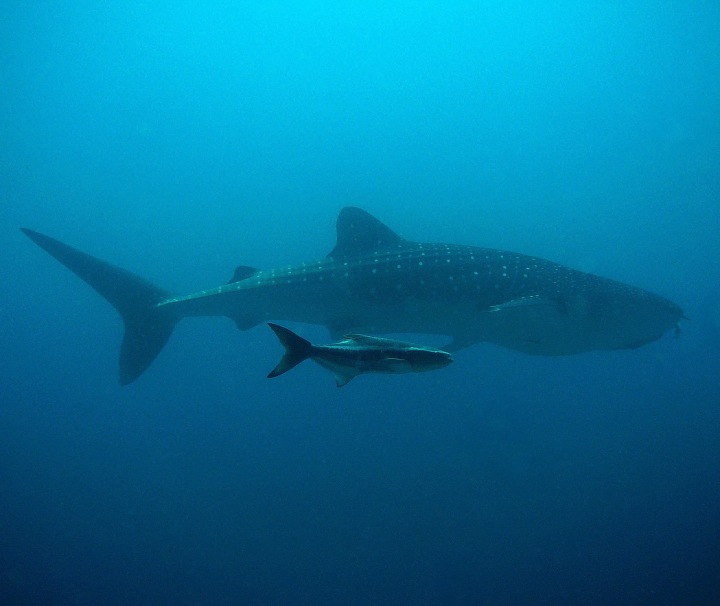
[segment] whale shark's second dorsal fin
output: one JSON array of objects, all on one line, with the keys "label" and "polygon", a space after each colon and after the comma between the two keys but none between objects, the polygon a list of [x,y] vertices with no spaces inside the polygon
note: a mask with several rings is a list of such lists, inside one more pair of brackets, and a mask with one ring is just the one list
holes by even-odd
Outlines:
[{"label": "whale shark's second dorsal fin", "polygon": [[345,207],[340,211],[337,221],[337,240],[336,245],[328,255],[330,257],[344,257],[362,254],[395,246],[405,242],[402,238],[380,221],[362,209],[355,207]]}]

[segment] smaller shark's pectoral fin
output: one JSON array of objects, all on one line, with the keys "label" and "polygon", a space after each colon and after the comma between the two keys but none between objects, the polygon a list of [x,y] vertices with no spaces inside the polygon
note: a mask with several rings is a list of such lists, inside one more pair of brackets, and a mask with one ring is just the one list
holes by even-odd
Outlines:
[{"label": "smaller shark's pectoral fin", "polygon": [[332,373],[336,381],[337,387],[341,387],[345,385],[358,375],[362,373],[362,370],[354,367],[339,363],[332,359],[332,356],[322,355],[315,355],[312,359],[318,364]]},{"label": "smaller shark's pectoral fin", "polygon": [[342,387],[348,383],[360,373],[358,371],[342,368],[344,369],[338,369],[333,371],[336,382],[337,387]]}]

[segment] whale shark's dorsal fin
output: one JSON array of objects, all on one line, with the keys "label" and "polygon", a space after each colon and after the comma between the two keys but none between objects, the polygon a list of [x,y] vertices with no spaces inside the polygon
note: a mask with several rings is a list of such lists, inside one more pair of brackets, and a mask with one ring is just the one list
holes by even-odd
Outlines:
[{"label": "whale shark's dorsal fin", "polygon": [[340,211],[337,221],[337,240],[336,245],[328,255],[330,257],[344,257],[362,254],[395,246],[405,242],[402,238],[380,221],[362,209],[355,207],[345,207]]},{"label": "whale shark's dorsal fin", "polygon": [[257,268],[249,266],[240,265],[235,268],[232,278],[228,282],[228,284],[239,282],[257,274],[259,270]]}]

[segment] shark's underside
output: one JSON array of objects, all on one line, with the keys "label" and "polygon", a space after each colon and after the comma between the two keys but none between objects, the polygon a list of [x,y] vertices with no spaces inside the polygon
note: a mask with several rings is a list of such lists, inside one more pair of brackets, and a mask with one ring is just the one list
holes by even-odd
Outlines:
[{"label": "shark's underside", "polygon": [[337,219],[337,245],[324,259],[267,270],[239,266],[230,283],[186,296],[174,296],[135,275],[32,230],[22,229],[32,240],[103,295],[120,312],[126,328],[120,355],[120,380],[124,385],[136,379],[150,364],[167,341],[176,322],[187,316],[228,316],[243,330],[270,319],[327,325],[334,338],[349,333],[433,333],[451,336],[450,351],[485,341],[532,354],[559,355],[637,347],[659,338],[684,316],[680,307],[667,299],[644,290],[538,258],[506,251],[459,245],[414,242],[403,239],[378,220],[359,208],[345,207]]}]

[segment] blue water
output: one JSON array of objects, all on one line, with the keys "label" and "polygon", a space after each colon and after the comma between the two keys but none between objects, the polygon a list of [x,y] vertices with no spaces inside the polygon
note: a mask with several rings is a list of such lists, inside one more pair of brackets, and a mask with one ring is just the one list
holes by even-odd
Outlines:
[{"label": "blue water", "polygon": [[[0,247],[0,604],[720,604],[720,120],[720,4],[659,1],[626,3],[422,2],[4,2],[0,11]],[[321,257],[333,247],[336,212],[348,204],[364,207],[407,238],[514,249],[637,285],[673,299],[687,311],[682,332],[633,351],[601,352],[565,358],[537,358],[481,344],[459,353],[448,369],[421,375],[361,376],[339,391],[329,373],[309,362],[272,381],[264,379],[282,350],[266,326],[241,333],[225,318],[184,320],[152,367],[130,387],[117,385],[117,354],[123,326],[110,305],[16,230],[21,225],[41,230],[181,294],[225,282],[238,264],[266,267]],[[308,339],[328,340],[322,327],[292,325]]]}]

